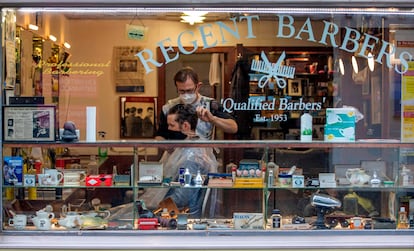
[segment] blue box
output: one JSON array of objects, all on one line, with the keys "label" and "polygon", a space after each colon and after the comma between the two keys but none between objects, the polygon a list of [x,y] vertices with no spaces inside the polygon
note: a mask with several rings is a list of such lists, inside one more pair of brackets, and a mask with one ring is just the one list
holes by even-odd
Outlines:
[{"label": "blue box", "polygon": [[355,108],[327,108],[326,113],[326,122],[324,130],[324,140],[330,142],[355,142]]},{"label": "blue box", "polygon": [[4,181],[4,185],[22,185],[23,183],[23,158],[19,156],[5,156],[4,159],[3,173]]}]

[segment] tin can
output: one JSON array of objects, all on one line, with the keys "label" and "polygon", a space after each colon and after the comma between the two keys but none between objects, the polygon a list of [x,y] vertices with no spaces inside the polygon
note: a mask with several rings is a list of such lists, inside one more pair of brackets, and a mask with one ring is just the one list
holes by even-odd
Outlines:
[{"label": "tin can", "polygon": [[185,174],[185,168],[181,167],[179,169],[179,181],[181,185],[185,185],[184,172]]},{"label": "tin can", "polygon": [[280,229],[281,227],[282,217],[280,213],[280,210],[278,209],[273,209],[272,211],[271,220],[272,228],[275,229]]}]

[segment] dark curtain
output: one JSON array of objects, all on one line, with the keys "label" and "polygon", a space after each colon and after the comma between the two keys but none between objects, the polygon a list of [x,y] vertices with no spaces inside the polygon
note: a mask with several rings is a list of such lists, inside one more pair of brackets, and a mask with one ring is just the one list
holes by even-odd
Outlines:
[{"label": "dark curtain", "polygon": [[[235,103],[247,103],[249,98],[249,90],[250,92],[249,83],[249,77],[250,65],[248,61],[243,59],[239,59],[236,64],[232,72],[231,87],[231,96]],[[236,135],[238,139],[251,139],[251,130],[253,126],[253,120],[254,116],[253,111],[244,111],[234,110],[233,114],[238,124],[238,131]]]}]

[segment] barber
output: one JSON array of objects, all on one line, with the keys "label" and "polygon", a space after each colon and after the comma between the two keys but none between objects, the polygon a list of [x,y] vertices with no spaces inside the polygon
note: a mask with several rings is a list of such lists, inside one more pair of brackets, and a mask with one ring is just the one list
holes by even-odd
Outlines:
[{"label": "barber", "polygon": [[177,104],[190,104],[195,107],[199,119],[197,124],[196,133],[201,139],[211,140],[214,136],[214,128],[217,127],[223,130],[224,133],[236,133],[238,129],[238,125],[232,116],[224,111],[217,101],[212,98],[204,96],[199,93],[199,89],[202,83],[199,80],[198,74],[190,67],[185,67],[177,72],[174,77],[174,81],[179,97],[167,101],[165,105],[164,104],[160,113],[158,129],[156,133],[156,139],[185,139],[186,135],[178,131],[169,130],[167,120],[168,111]]}]

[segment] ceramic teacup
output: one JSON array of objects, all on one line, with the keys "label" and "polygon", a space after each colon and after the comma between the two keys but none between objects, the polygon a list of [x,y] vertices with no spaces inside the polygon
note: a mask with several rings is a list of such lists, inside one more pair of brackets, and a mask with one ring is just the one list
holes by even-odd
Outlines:
[{"label": "ceramic teacup", "polygon": [[48,186],[56,186],[60,184],[60,183],[63,179],[63,174],[60,172],[50,172],[52,173],[48,173],[38,174],[38,181],[39,185]]},{"label": "ceramic teacup", "polygon": [[86,175],[84,171],[82,170],[65,170],[64,173],[64,180],[63,182],[64,186],[77,186],[81,185],[81,183],[85,181]]},{"label": "ceramic teacup", "polygon": [[8,222],[9,226],[13,226],[14,228],[18,230],[22,230],[25,229],[27,222],[27,216],[23,214],[17,214],[12,218],[10,218]]}]

